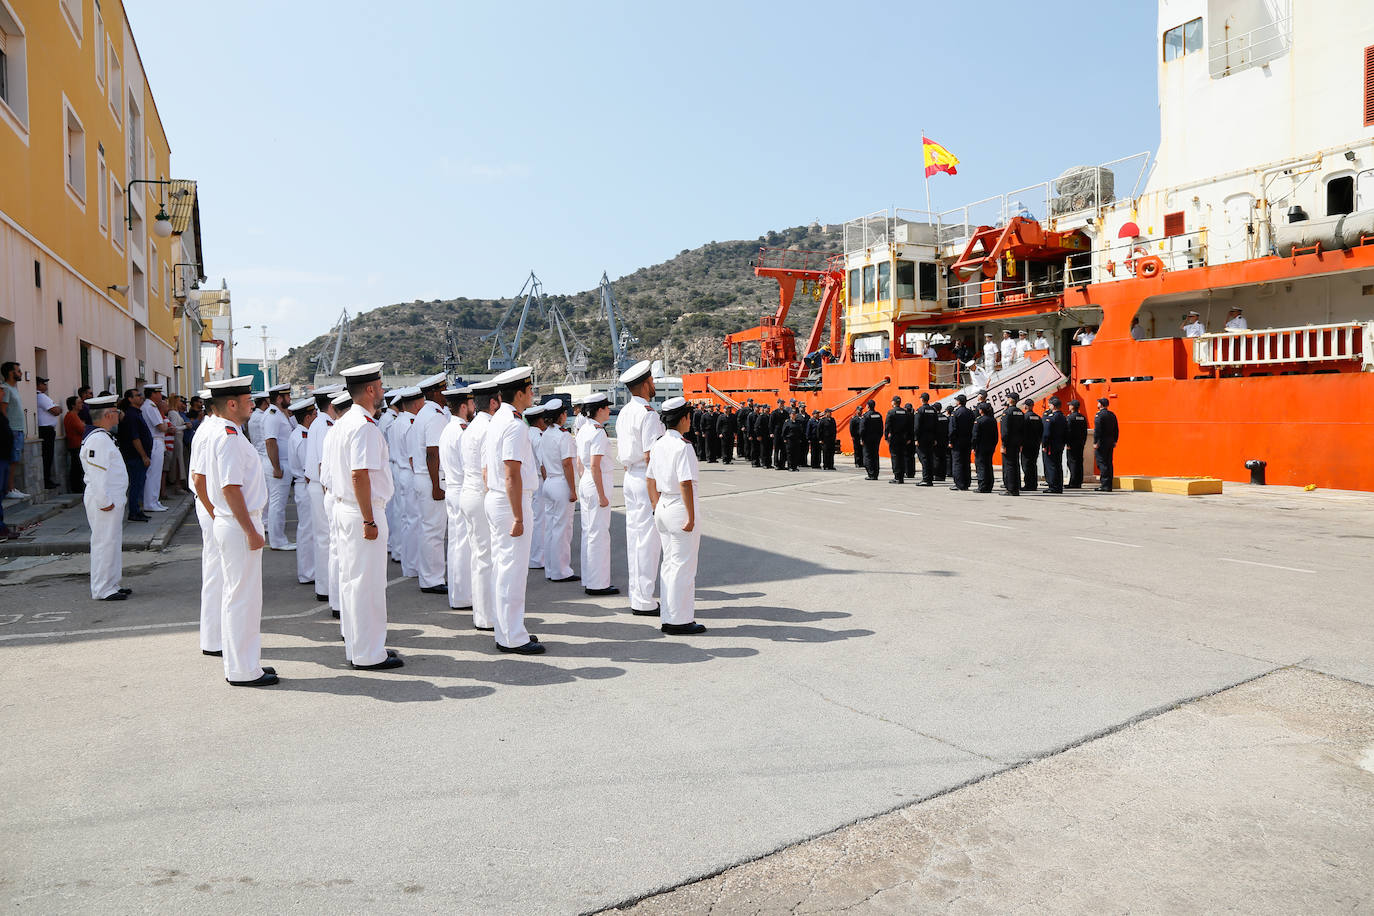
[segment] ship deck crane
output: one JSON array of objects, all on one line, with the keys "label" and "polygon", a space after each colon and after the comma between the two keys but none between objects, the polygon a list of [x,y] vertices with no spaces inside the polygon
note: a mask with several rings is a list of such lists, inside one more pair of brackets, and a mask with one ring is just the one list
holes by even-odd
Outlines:
[{"label": "ship deck crane", "polygon": [[[482,341],[492,340],[492,348],[487,364],[489,372],[502,372],[515,367],[521,348],[522,337],[528,321],[531,306],[537,308],[541,316],[545,315],[542,284],[532,270],[519,291],[507,307],[494,330],[481,337]],[[513,313],[516,305],[523,297],[523,303],[514,336],[509,342],[503,337],[503,332]]]},{"label": "ship deck crane", "polygon": [[744,343],[758,342],[761,367],[787,366],[789,382],[795,388],[812,374],[798,362],[795,331],[784,325],[799,282],[813,290],[820,301],[820,307],[806,344],[805,355],[818,351],[827,322],[831,328],[827,345],[837,361],[847,361],[847,352],[843,345],[843,326],[840,312],[843,298],[844,282],[843,256],[826,252],[762,248],[752,265],[756,276],[774,278],[779,286],[779,304],[773,314],[763,316],[758,326],[729,335],[725,339],[728,366],[741,364]]}]

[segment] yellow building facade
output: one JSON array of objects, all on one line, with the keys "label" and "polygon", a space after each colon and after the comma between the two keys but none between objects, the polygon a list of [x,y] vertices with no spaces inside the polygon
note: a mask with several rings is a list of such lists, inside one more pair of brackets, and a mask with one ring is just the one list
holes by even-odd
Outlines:
[{"label": "yellow building facade", "polygon": [[[81,384],[118,394],[141,379],[186,394],[200,386],[198,352],[202,327],[183,308],[189,285],[203,274],[198,236],[199,220],[194,183],[156,184],[170,175],[170,147],[122,3],[117,0],[0,0],[0,361],[18,360],[25,374],[20,386],[30,438],[35,433],[35,377],[49,377],[49,396],[62,407]],[[175,234],[160,238],[153,229],[164,207]]]}]

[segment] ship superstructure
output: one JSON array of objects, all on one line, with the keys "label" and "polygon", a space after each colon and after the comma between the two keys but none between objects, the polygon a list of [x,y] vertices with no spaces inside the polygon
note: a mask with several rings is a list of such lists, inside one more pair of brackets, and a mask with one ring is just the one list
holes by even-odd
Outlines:
[{"label": "ship superstructure", "polygon": [[[996,401],[1027,393],[1015,365],[983,365],[984,335],[1043,329],[1051,348],[1026,354],[1028,361],[1051,360],[1062,374],[1042,373],[1065,399],[1109,397],[1124,427],[1116,464],[1119,473],[1246,478],[1246,460],[1267,461],[1270,482],[1374,489],[1368,457],[1374,446],[1374,106],[1374,16],[1364,0],[1160,0],[1157,40],[1160,148],[1100,165],[1072,165],[1055,178],[947,212],[880,211],[846,223],[842,255],[762,250],[754,272],[779,282],[780,308],[754,328],[726,338],[727,369],[684,378],[687,396],[727,401],[792,398],[845,414],[866,399],[986,388]],[[822,302],[816,324],[802,347],[783,321],[798,289]],[[1207,334],[1184,337],[1185,315],[1196,310]],[[1237,307],[1248,328],[1225,327]],[[1051,394],[1042,384],[1028,391],[1037,398]]]}]

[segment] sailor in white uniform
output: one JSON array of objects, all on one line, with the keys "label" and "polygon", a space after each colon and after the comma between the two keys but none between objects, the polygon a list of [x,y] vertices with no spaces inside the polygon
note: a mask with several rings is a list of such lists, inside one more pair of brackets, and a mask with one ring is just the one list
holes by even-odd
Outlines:
[{"label": "sailor in white uniform", "polygon": [[1037,351],[1051,351],[1051,346],[1050,341],[1044,337],[1044,329],[1036,329],[1036,339],[1032,343],[1031,349]]},{"label": "sailor in white uniform", "polygon": [[677,396],[664,403],[662,410],[663,423],[669,429],[652,447],[646,481],[655,509],[655,525],[662,542],[661,631],[670,634],[693,634],[705,632],[706,628],[694,620],[694,594],[700,539],[697,508],[699,472],[696,454],[683,435],[690,429],[691,410],[685,399]]},{"label": "sailor in white uniform", "polygon": [[158,512],[167,511],[167,507],[160,502],[163,469],[166,452],[166,435],[170,428],[167,418],[160,412],[163,401],[163,384],[144,385],[143,392],[145,399],[140,410],[152,437],[152,446],[149,456],[150,462],[146,473],[143,500],[143,507],[145,512]]},{"label": "sailor in white uniform", "polygon": [[485,502],[486,487],[485,442],[491,419],[500,401],[496,387],[490,380],[471,385],[474,413],[458,444],[462,471],[460,504],[468,530],[470,562],[470,587],[474,626],[479,630],[494,631],[492,612],[494,601],[494,587],[490,530],[486,515]]},{"label": "sailor in white uniform", "polygon": [[[384,407],[377,419],[379,429],[390,449],[392,442],[391,428],[399,415],[399,409],[396,402],[397,389],[391,389],[384,392],[383,401]],[[388,522],[388,541],[387,548],[393,562],[397,554],[396,542],[397,534],[397,524],[395,514],[399,501],[394,498],[387,503],[386,514]],[[397,478],[398,470],[395,462],[397,457],[393,448],[392,452],[393,478]]]},{"label": "sailor in white uniform", "polygon": [[306,470],[309,427],[317,414],[314,397],[305,397],[290,404],[288,408],[295,423],[288,438],[288,455],[292,478],[292,490],[297,509],[296,546],[298,583],[313,585],[317,568],[314,527],[315,521]]},{"label": "sailor in white uniform", "polygon": [[536,490],[532,497],[530,518],[531,542],[529,569],[544,569],[544,536],[542,486],[544,478],[542,463],[539,459],[541,441],[544,433],[543,424],[544,406],[535,403],[522,413],[528,427],[527,434],[530,440],[532,453],[536,456],[537,472]]},{"label": "sailor in white uniform", "polygon": [[289,466],[288,449],[291,426],[285,410],[290,401],[290,384],[279,384],[268,389],[269,403],[262,420],[263,447],[260,452],[264,459],[262,468],[268,493],[268,503],[266,515],[266,534],[269,549],[288,551],[295,549],[295,544],[288,541],[286,534],[286,505],[290,494],[293,476]]},{"label": "sailor in white uniform", "polygon": [[1019,330],[1018,338],[1015,344],[1015,361],[1019,362],[1027,358],[1031,348],[1031,344],[1027,330]]},{"label": "sailor in white uniform", "polygon": [[570,564],[573,523],[573,507],[578,500],[575,472],[575,448],[572,436],[563,428],[567,415],[567,409],[560,398],[554,398],[542,405],[546,428],[540,441],[538,454],[544,477],[541,488],[545,544],[544,555],[545,576],[549,581],[558,582],[578,581]]},{"label": "sailor in white uniform", "polygon": [[985,333],[985,343],[983,347],[983,370],[989,376],[995,372],[998,355],[998,347],[993,341],[993,335],[990,333]]},{"label": "sailor in white uniform", "polygon": [[448,388],[443,391],[451,417],[441,433],[438,446],[440,467],[443,479],[444,502],[447,524],[446,579],[449,608],[457,610],[472,609],[471,547],[466,518],[462,510],[464,475],[461,452],[462,439],[472,416],[472,393],[470,388]]},{"label": "sailor in white uniform", "polygon": [[531,504],[538,485],[537,465],[526,427],[519,414],[532,402],[531,367],[525,366],[504,372],[492,379],[499,391],[502,403],[491,419],[484,445],[487,489],[485,505],[491,541],[494,602],[492,612],[497,647],[500,651],[527,655],[542,654],[545,647],[524,628],[525,603],[531,536],[530,526]]},{"label": "sailor in white uniform", "polygon": [[1244,316],[1240,307],[1232,307],[1228,312],[1227,319],[1224,326],[1228,332],[1239,332],[1248,330],[1248,323]]},{"label": "sailor in white uniform", "polygon": [[225,678],[232,686],[267,686],[278,682],[275,670],[260,666],[261,644],[263,513],[268,497],[261,461],[239,428],[253,413],[253,403],[249,396],[252,378],[248,376],[211,383],[207,386],[216,402],[216,410],[223,421],[212,429],[213,435],[207,445],[205,472],[207,490],[213,507],[213,526],[221,562],[223,593],[221,620]]},{"label": "sailor in white uniform", "polygon": [[1206,333],[1206,329],[1200,319],[1199,312],[1189,310],[1181,327],[1185,338],[1194,338],[1199,337]]},{"label": "sailor in white uniform", "polygon": [[332,427],[330,438],[338,440],[337,447],[328,449],[332,461],[328,477],[337,487],[335,511],[345,655],[355,669],[384,670],[402,667],[404,663],[395,651],[386,649],[387,619],[386,587],[387,567],[385,506],[394,489],[387,446],[373,416],[382,399],[381,362],[347,368],[341,372],[354,405]]},{"label": "sailor in white uniform", "polygon": [[1001,366],[1004,369],[1008,368],[1015,362],[1016,356],[1016,342],[1013,338],[1009,330],[1004,330],[1000,348]]},{"label": "sailor in white uniform", "polygon": [[610,584],[611,537],[610,532],[610,496],[613,486],[613,466],[609,441],[604,428],[611,411],[607,394],[597,393],[583,398],[583,410],[586,420],[575,441],[576,458],[581,468],[578,484],[581,525],[580,568],[585,594],[597,596],[618,594],[620,590]]},{"label": "sailor in white uniform", "polygon": [[121,587],[123,513],[129,487],[128,472],[112,433],[120,418],[116,395],[87,399],[86,406],[90,409],[92,424],[82,442],[80,459],[85,478],[83,502],[91,534],[90,565],[90,596],[95,600],[124,601],[132,591]]},{"label": "sailor in white uniform", "polygon": [[448,594],[445,576],[447,515],[440,462],[439,441],[448,421],[442,392],[447,385],[447,376],[441,372],[425,379],[417,386],[423,399],[415,414],[414,422],[407,436],[410,462],[413,471],[410,479],[413,515],[411,539],[414,553],[413,560],[421,593]]},{"label": "sailor in white uniform", "polygon": [[201,559],[200,624],[200,645],[203,655],[222,656],[223,573],[217,541],[214,534],[214,512],[206,477],[209,446],[215,439],[224,435],[222,431],[223,420],[219,417],[210,390],[206,389],[200,395],[204,401],[206,412],[192,439],[188,469],[195,500],[195,507],[202,538]]},{"label": "sailor in white uniform", "polygon": [[344,389],[330,399],[330,408],[335,422],[325,428],[319,447],[320,464],[319,472],[323,495],[324,510],[328,528],[328,554],[329,558],[328,599],[332,615],[336,619],[341,619],[342,600],[339,573],[339,540],[338,521],[335,514],[339,490],[343,484],[333,479],[333,471],[340,463],[338,455],[339,439],[333,435],[339,421],[352,407],[352,396]]},{"label": "sailor in white uniform", "polygon": [[663,425],[648,403],[656,392],[650,361],[639,362],[621,375],[620,379],[632,396],[619,415],[616,426],[618,457],[625,470],[623,484],[627,549],[628,589],[631,611],[638,615],[649,616],[658,615],[659,605],[654,596],[661,549],[660,541],[654,529],[653,512],[645,481],[648,456],[652,443],[664,433]]},{"label": "sailor in white uniform", "polygon": [[[306,492],[310,508],[315,568],[314,590],[317,601],[329,601],[329,582],[335,564],[329,554],[330,532],[330,521],[325,509],[325,498],[320,469],[323,441],[327,430],[333,425],[335,414],[330,401],[342,389],[338,384],[316,388],[313,393],[316,410],[314,417],[306,429],[301,468],[306,485]],[[301,546],[298,530],[298,551]]]},{"label": "sailor in white uniform", "polygon": [[396,557],[400,563],[403,577],[417,577],[416,565],[418,519],[413,481],[414,473],[411,457],[411,435],[415,427],[416,416],[424,401],[418,387],[410,386],[398,392],[397,403],[401,410],[397,420],[391,428],[388,447],[396,449],[392,454],[397,507],[394,514],[399,530],[395,539]]}]

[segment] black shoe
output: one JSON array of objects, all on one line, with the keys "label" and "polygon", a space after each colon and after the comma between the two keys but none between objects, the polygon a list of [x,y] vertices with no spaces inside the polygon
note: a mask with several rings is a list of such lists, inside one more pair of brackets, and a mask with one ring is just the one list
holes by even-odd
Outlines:
[{"label": "black shoe", "polygon": [[315,597],[317,601],[322,602],[326,602],[329,600],[328,595],[321,595],[317,593]]},{"label": "black shoe", "polygon": [[420,587],[419,591],[423,593],[432,594],[447,594],[447,585],[439,585],[441,586]]},{"label": "black shoe", "polygon": [[917,485],[923,487],[933,487],[935,483],[931,482],[923,482]]},{"label": "black shoe", "polygon": [[265,674],[276,675],[277,673],[274,667],[266,666],[262,666],[263,670]]},{"label": "black shoe", "polygon": [[133,591],[131,588],[125,587],[119,587],[118,592],[123,594],[127,596],[132,595]]},{"label": "black shoe", "polygon": [[660,629],[663,633],[673,635],[689,635],[703,633],[708,629],[703,625],[696,622],[686,624],[663,624]]},{"label": "black shoe", "polygon": [[127,600],[128,595],[118,591],[97,600],[108,601],[122,601]]},{"label": "black shoe", "polygon": [[279,681],[278,676],[273,672],[270,673],[264,668],[264,674],[256,679],[248,681],[235,681],[225,680],[232,686],[237,686],[254,687],[276,685]]},{"label": "black shoe", "polygon": [[335,619],[341,619],[341,612],[338,610],[331,610],[331,616]]},{"label": "black shoe", "polygon": [[608,586],[608,587],[596,589],[588,588],[584,588],[585,594],[593,596],[603,596],[619,594],[620,592],[619,588],[614,586]]},{"label": "black shoe", "polygon": [[1048,490],[1038,491],[1041,495],[1058,495],[1062,494],[1062,490],[1046,489]]},{"label": "black shoe", "polygon": [[901,479],[893,479],[888,482],[891,484],[901,485],[905,482]]},{"label": "black shoe", "polygon": [[556,583],[562,583],[576,581],[580,581],[580,576],[576,574],[562,578],[556,579],[549,579],[548,581]]},{"label": "black shoe", "polygon": [[950,491],[955,491],[962,489],[956,485],[955,485],[947,487]]},{"label": "black shoe", "polygon": [[135,514],[128,515],[128,521],[145,522],[150,520],[150,516],[143,513],[139,513]]},{"label": "black shoe", "polygon": [[223,656],[223,650],[202,650],[202,655],[206,656],[219,657]]},{"label": "black shoe", "polygon": [[636,616],[659,616],[661,607],[661,605],[656,605],[655,609],[645,610],[632,608],[632,614]]},{"label": "black shoe", "polygon": [[488,627],[478,626],[475,625],[475,629],[486,632],[493,632],[495,628],[492,626]]},{"label": "black shoe", "polygon": [[450,606],[450,610],[460,611],[471,610],[473,605],[468,605],[466,606],[457,606],[459,607]]},{"label": "black shoe", "polygon": [[537,642],[531,636],[531,641],[518,647],[508,647],[497,644],[498,650],[504,653],[509,653],[525,655],[531,655],[544,654],[546,650],[545,646]]},{"label": "black shoe", "polygon": [[391,654],[388,649],[388,657],[381,662],[371,665],[364,665],[350,664],[356,670],[388,670],[403,667],[405,662],[399,657]]}]

